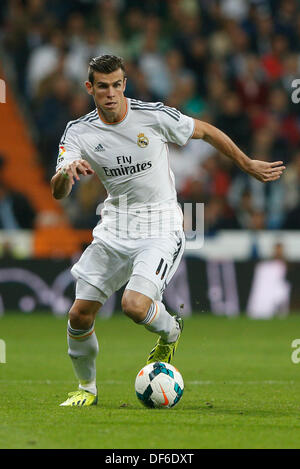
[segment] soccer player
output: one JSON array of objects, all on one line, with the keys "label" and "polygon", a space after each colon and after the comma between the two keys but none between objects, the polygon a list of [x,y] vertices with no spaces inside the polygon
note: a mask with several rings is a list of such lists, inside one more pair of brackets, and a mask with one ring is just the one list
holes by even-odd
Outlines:
[{"label": "soccer player", "polygon": [[85,84],[88,93],[93,97],[96,109],[88,114],[67,124],[60,143],[56,172],[51,181],[52,194],[57,200],[67,197],[80,176],[96,174],[106,188],[108,196],[104,204],[101,221],[94,229],[92,242],[71,270],[76,280],[76,298],[70,310],[67,330],[68,350],[79,384],[78,390],[70,394],[62,406],[86,406],[97,404],[96,367],[98,344],[94,328],[95,316],[105,301],[116,291],[127,283],[122,299],[122,311],[133,321],[159,336],[157,343],[148,358],[147,363],[158,361],[170,362],[174,355],[183,327],[183,320],[177,315],[170,315],[162,302],[162,293],[178,266],[184,250],[183,216],[177,201],[173,175],[168,162],[168,141],[184,146],[190,138],[203,139],[232,160],[244,171],[263,182],[278,180],[285,168],[280,160],[273,163],[250,159],[222,132],[213,126],[182,114],[177,110],[160,103],[148,103],[125,97],[126,77],[123,59],[108,54],[91,59],[89,64],[88,79]]}]

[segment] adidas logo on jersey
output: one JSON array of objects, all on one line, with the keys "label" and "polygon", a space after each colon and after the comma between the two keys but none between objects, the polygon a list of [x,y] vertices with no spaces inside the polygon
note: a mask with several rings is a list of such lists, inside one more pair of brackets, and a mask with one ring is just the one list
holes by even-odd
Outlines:
[{"label": "adidas logo on jersey", "polygon": [[99,143],[95,148],[94,151],[99,152],[103,151],[105,150],[103,146]]}]

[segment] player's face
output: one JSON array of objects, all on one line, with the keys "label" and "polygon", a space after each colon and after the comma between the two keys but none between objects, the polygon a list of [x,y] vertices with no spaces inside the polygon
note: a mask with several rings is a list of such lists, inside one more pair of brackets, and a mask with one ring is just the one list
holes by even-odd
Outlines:
[{"label": "player's face", "polygon": [[98,72],[94,72],[94,83],[86,82],[86,86],[88,93],[94,97],[95,103],[100,112],[102,112],[105,116],[110,115],[118,116],[123,113],[124,103],[124,93],[126,84],[126,80],[124,77],[124,72],[120,69],[108,74]]}]

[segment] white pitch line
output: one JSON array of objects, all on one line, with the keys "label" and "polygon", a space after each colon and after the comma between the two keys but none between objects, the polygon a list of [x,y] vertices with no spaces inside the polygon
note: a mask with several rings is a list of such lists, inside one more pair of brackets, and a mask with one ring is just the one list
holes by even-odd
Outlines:
[{"label": "white pitch line", "polygon": [[[185,384],[188,385],[227,385],[289,385],[300,384],[292,380],[278,380],[244,381],[240,381],[236,380],[232,381],[223,381],[201,380],[197,380],[195,381],[186,381]],[[30,385],[37,384],[46,384],[50,385],[57,384],[66,384],[73,383],[74,385],[74,380],[0,380],[0,384],[26,384]],[[99,380],[99,385],[121,385],[128,384],[128,381],[124,381],[108,380],[103,381]]]},{"label": "white pitch line", "polygon": [[223,385],[221,384],[228,385],[262,385],[260,384],[275,385],[284,384],[289,385],[298,384],[294,382],[296,381],[280,380],[273,380],[251,381],[203,381],[199,380],[201,381],[190,381],[186,382],[187,384],[192,385]]}]

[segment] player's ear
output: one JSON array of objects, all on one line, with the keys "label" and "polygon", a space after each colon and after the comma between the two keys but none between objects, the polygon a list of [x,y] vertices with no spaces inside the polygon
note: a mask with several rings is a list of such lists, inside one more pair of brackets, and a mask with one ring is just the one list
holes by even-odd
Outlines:
[{"label": "player's ear", "polygon": [[86,89],[88,93],[88,94],[92,95],[93,93],[93,84],[91,82],[87,81],[86,80],[85,85]]}]

